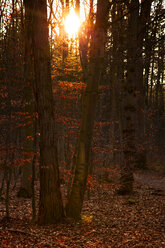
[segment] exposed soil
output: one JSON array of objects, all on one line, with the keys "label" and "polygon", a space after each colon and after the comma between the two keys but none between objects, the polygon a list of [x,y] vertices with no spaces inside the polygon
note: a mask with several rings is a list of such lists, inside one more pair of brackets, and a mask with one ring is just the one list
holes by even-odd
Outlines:
[{"label": "exposed soil", "polygon": [[85,200],[82,216],[82,221],[76,223],[71,220],[65,220],[61,223],[56,225],[40,226],[31,222],[31,200],[27,199],[19,199],[15,196],[17,191],[12,191],[11,196],[11,218],[8,220],[4,219],[5,213],[4,200],[0,201],[0,248],[11,247],[15,248],[18,247],[56,247],[91,248],[95,247],[102,248],[135,247],[144,248],[148,247],[153,248],[165,248],[165,177],[152,172],[139,172],[135,174],[135,193],[131,196],[120,196],[115,193],[118,186],[116,183],[110,183],[106,182],[101,184],[96,184],[90,200]]}]

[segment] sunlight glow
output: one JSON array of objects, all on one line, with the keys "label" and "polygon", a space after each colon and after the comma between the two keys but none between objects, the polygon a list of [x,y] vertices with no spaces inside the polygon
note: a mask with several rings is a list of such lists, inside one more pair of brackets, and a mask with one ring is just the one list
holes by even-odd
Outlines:
[{"label": "sunlight glow", "polygon": [[70,39],[71,38],[75,38],[76,34],[77,34],[80,26],[80,20],[78,16],[76,14],[73,8],[72,8],[70,12],[64,21],[65,29],[65,30],[68,34]]}]

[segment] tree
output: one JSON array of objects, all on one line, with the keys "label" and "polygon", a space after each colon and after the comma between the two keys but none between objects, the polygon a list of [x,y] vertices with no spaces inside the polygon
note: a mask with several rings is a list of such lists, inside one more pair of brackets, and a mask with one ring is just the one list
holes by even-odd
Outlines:
[{"label": "tree", "polygon": [[39,0],[41,1],[34,0],[33,3],[33,9],[30,10],[33,11],[33,42],[34,64],[35,78],[34,82],[33,87],[37,109],[39,117],[40,139],[40,196],[39,205],[38,222],[41,224],[54,223],[61,220],[64,214],[63,210],[63,206],[60,189],[59,174],[56,143],[55,128],[54,108],[53,99],[51,80],[50,55],[48,39],[47,7],[46,0]]},{"label": "tree", "polygon": [[68,217],[71,217],[76,219],[80,219],[86,185],[89,167],[90,161],[90,154],[92,135],[96,106],[98,89],[102,68],[104,57],[104,49],[106,32],[107,28],[108,14],[108,0],[98,0],[97,6],[96,23],[93,31],[93,35],[91,39],[90,57],[89,68],[88,73],[87,84],[83,99],[83,106],[81,122],[80,133],[77,154],[75,175],[71,192],[68,201],[66,208],[66,213]]},{"label": "tree", "polygon": [[136,123],[137,105],[136,107],[137,99],[137,87],[135,79],[136,79],[136,62],[137,40],[138,18],[138,10],[139,12],[138,6],[139,4],[137,0],[132,0],[129,6],[131,11],[130,12],[128,21],[127,40],[127,73],[126,78],[123,82],[122,89],[123,93],[122,94],[122,140],[123,160],[121,166],[121,179],[120,177],[121,185],[121,189],[118,191],[123,194],[128,194],[132,193],[133,189],[133,172],[135,164],[136,158],[137,149],[135,140],[136,134]]},{"label": "tree", "polygon": [[25,8],[25,27],[23,31],[22,29],[22,33],[24,30],[25,36],[25,45],[24,66],[24,84],[25,112],[26,117],[25,120],[25,139],[24,152],[25,162],[22,168],[22,171],[21,186],[17,195],[20,197],[31,197],[32,195],[31,177],[32,175],[32,164],[33,142],[32,138],[33,134],[33,128],[34,102],[32,90],[32,82],[34,79],[34,70],[32,52],[32,12],[31,10],[33,6],[33,1],[28,1],[24,0]]},{"label": "tree", "polygon": [[138,22],[137,36],[136,59],[136,71],[137,103],[137,113],[136,134],[136,138],[137,150],[135,167],[141,169],[146,169],[147,167],[147,162],[146,160],[147,158],[145,140],[145,102],[146,104],[145,97],[145,85],[143,77],[144,68],[143,55],[143,51],[144,41],[146,38],[148,28],[148,24],[150,20],[151,4],[153,0],[149,0],[147,1],[143,1],[141,4],[141,8],[140,10],[140,5],[138,0],[139,8],[138,6],[139,11]]},{"label": "tree", "polygon": [[143,58],[142,54],[143,50],[144,40],[146,34],[147,28],[146,28],[149,21],[151,5],[152,0],[150,1],[143,1],[140,7],[139,0],[133,0],[130,2],[126,1],[129,15],[128,14],[128,19],[126,41],[126,51],[127,55],[126,58],[127,62],[126,67],[126,76],[123,81],[122,90],[122,110],[121,114],[122,118],[121,121],[122,133],[123,161],[121,167],[121,185],[122,183],[121,193],[131,193],[133,190],[133,174],[134,168],[146,168],[146,158],[145,139],[144,130],[145,132],[144,121],[145,97],[145,86],[143,80]]},{"label": "tree", "polygon": [[110,26],[110,32],[111,36],[109,37],[110,41],[109,42],[112,47],[107,51],[109,58],[107,62],[107,66],[110,71],[110,78],[109,82],[110,86],[110,99],[111,103],[109,107],[110,109],[110,117],[111,123],[110,127],[111,131],[111,140],[112,158],[111,160],[113,164],[119,163],[121,156],[121,149],[119,149],[121,142],[121,125],[122,121],[120,117],[122,116],[121,107],[121,88],[124,78],[124,71],[125,67],[124,62],[124,55],[126,44],[125,40],[126,32],[126,21],[123,17],[124,12],[125,8],[124,4],[121,2],[117,2],[112,5],[111,16],[112,22]]},{"label": "tree", "polygon": [[[0,31],[2,35],[0,38],[0,66],[1,70],[0,83],[1,91],[0,108],[1,130],[0,134],[1,154],[1,161],[2,165],[1,170],[3,167],[4,178],[6,181],[6,213],[8,217],[9,215],[10,185],[12,177],[12,173],[16,170],[17,166],[16,160],[19,160],[18,142],[19,138],[18,136],[19,130],[17,125],[19,121],[17,113],[21,111],[22,105],[20,102],[22,87],[23,76],[22,72],[23,66],[22,67],[23,61],[20,57],[21,49],[19,46],[22,42],[21,30],[20,13],[15,7],[15,2],[11,0],[11,17],[10,21],[7,20],[6,9],[6,2],[2,2],[2,15],[5,21],[2,24]],[[3,185],[3,181],[2,179],[1,190],[2,193]]]}]

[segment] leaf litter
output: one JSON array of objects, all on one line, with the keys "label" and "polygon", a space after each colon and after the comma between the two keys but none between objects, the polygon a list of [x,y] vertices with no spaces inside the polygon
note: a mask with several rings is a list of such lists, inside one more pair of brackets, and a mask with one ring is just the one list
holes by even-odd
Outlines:
[{"label": "leaf litter", "polygon": [[[0,247],[3,248],[9,247],[14,248],[28,247],[29,248],[33,247],[37,248],[41,247],[46,248],[52,247],[91,248],[125,248],[129,247],[150,248],[165,248],[165,178],[156,176],[154,178],[150,175],[145,175],[145,173],[139,173],[135,175],[134,195],[130,196],[121,196],[115,193],[119,184],[106,182],[98,183],[97,191],[91,192],[91,196],[90,200],[85,199],[82,214],[82,220],[78,222],[67,219],[58,224],[54,225],[39,226],[31,221],[31,199],[16,198],[16,194],[18,187],[13,191],[11,191],[10,208],[11,218],[5,219],[5,203],[3,198],[0,202]],[[37,185],[37,195],[39,190]]]}]

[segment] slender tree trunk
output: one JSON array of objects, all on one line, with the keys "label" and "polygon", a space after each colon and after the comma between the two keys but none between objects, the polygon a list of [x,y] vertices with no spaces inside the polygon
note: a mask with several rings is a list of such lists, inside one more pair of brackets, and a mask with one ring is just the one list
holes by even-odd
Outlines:
[{"label": "slender tree trunk", "polygon": [[[10,216],[10,189],[12,170],[12,164],[14,156],[13,150],[12,147],[12,123],[12,92],[13,80],[8,74],[7,77],[8,78],[7,85],[7,112],[8,126],[6,138],[6,152],[5,167],[5,171],[6,191],[5,202],[6,208],[6,217],[9,218]],[[13,40],[12,39],[11,40],[9,39],[11,47],[14,48],[14,46],[13,39],[14,41],[15,39],[15,26],[14,15],[15,7],[14,0],[12,0],[12,16],[11,20],[12,26],[11,33]],[[11,62],[12,67],[14,67],[15,52],[13,52],[11,59],[12,64]],[[10,72],[11,73],[13,73],[12,69]]]},{"label": "slender tree trunk", "polygon": [[130,4],[130,13],[128,26],[127,47],[127,77],[123,84],[123,99],[122,104],[123,104],[122,127],[122,135],[123,157],[123,161],[121,167],[121,177],[120,179],[121,183],[121,187],[118,193],[124,194],[128,194],[132,193],[133,189],[133,170],[135,165],[137,149],[136,148],[135,136],[136,132],[136,116],[137,110],[136,105],[137,101],[136,76],[136,62],[137,40],[138,14],[139,8],[138,10],[139,0],[132,0]]},{"label": "slender tree trunk", "polygon": [[111,85],[111,133],[112,155],[112,163],[115,164],[119,162],[119,153],[116,149],[116,145],[120,143],[121,142],[120,140],[121,132],[119,124],[118,125],[119,119],[121,106],[121,83],[123,82],[124,74],[124,67],[123,63],[124,59],[123,55],[124,47],[123,41],[124,39],[124,28],[123,21],[117,21],[122,18],[121,17],[123,14],[123,5],[119,3],[117,4],[113,4],[112,13],[112,34],[113,42],[112,57],[112,61],[110,66],[111,70],[111,77],[110,81]]},{"label": "slender tree trunk", "polygon": [[104,50],[106,30],[106,26],[108,18],[108,0],[99,0],[97,6],[96,22],[93,34],[91,46],[91,53],[90,58],[88,79],[84,97],[83,102],[83,110],[82,115],[80,132],[78,149],[75,175],[72,189],[70,195],[68,199],[68,203],[66,207],[66,212],[67,216],[76,219],[80,219],[86,185],[90,161],[89,162],[89,157],[91,146],[93,128],[96,106],[97,99],[98,89],[101,73],[104,57]]},{"label": "slender tree trunk", "polygon": [[55,127],[54,108],[52,87],[51,80],[50,55],[48,40],[47,6],[46,0],[35,0],[34,3],[33,28],[33,45],[35,72],[34,90],[35,98],[36,103],[39,116],[40,138],[40,194],[39,207],[38,220],[39,224],[43,224],[54,223],[60,221],[64,214],[63,211],[63,206],[61,194],[60,190],[59,173],[57,154],[55,131]]},{"label": "slender tree trunk", "polygon": [[139,16],[138,20],[137,41],[136,69],[137,75],[135,81],[136,79],[137,89],[137,125],[136,130],[137,150],[136,167],[142,169],[148,168],[147,167],[146,157],[145,136],[145,115],[144,117],[145,109],[145,86],[143,76],[143,71],[144,67],[143,60],[142,51],[143,53],[144,39],[145,35],[146,37],[147,28],[146,26],[150,19],[150,13],[152,0],[149,0],[142,3],[140,16]]},{"label": "slender tree trunk", "polygon": [[11,181],[12,169],[10,168],[6,168],[6,194],[5,198],[6,212],[6,217],[9,218],[10,216],[10,187]]},{"label": "slender tree trunk", "polygon": [[32,196],[32,219],[35,220],[36,218],[36,205],[35,188],[35,182],[36,172],[35,168],[37,155],[37,146],[38,142],[37,131],[37,126],[38,120],[35,116],[34,121],[34,129],[33,133],[34,138],[33,149],[34,154],[32,164],[32,180],[31,184]]},{"label": "slender tree trunk", "polygon": [[80,16],[80,0],[76,0],[75,7],[77,15]]},{"label": "slender tree trunk", "polygon": [[92,34],[93,26],[94,25],[93,22],[94,17],[93,10],[93,0],[90,0],[90,6],[88,20],[86,22],[85,26],[82,26],[79,32],[79,45],[80,59],[83,72],[83,78],[84,82],[87,82],[88,78],[88,74],[89,64],[88,66],[89,60],[89,55],[88,57],[89,51],[89,47],[90,39]]},{"label": "slender tree trunk", "polygon": [[32,16],[33,0],[26,0],[24,1],[25,7],[25,54],[24,75],[25,87],[24,91],[25,103],[25,137],[24,156],[25,162],[22,168],[21,188],[20,189],[18,193],[18,196],[25,197],[31,197],[32,195],[31,183],[32,169],[32,160],[30,154],[32,155],[33,151],[33,142],[31,138],[33,134],[33,116],[34,112],[33,101],[32,82],[34,79],[34,74],[32,54]]},{"label": "slender tree trunk", "polygon": [[[67,60],[68,54],[68,40],[67,42],[68,35],[65,30],[64,24],[63,26],[62,24],[61,30],[63,42],[62,49],[62,67],[65,68],[66,58]],[[67,0],[63,1],[62,2],[62,14],[63,18],[66,18],[67,14],[68,16],[69,10],[69,0]],[[65,3],[65,4],[64,6],[64,1]]]},{"label": "slender tree trunk", "polygon": [[149,37],[149,34],[148,29],[145,35],[145,57],[146,55],[145,62],[145,66],[144,64],[145,70],[145,97],[146,107],[148,108],[150,104],[149,103],[149,79],[150,71],[151,59],[152,45],[150,44],[151,40]]}]

